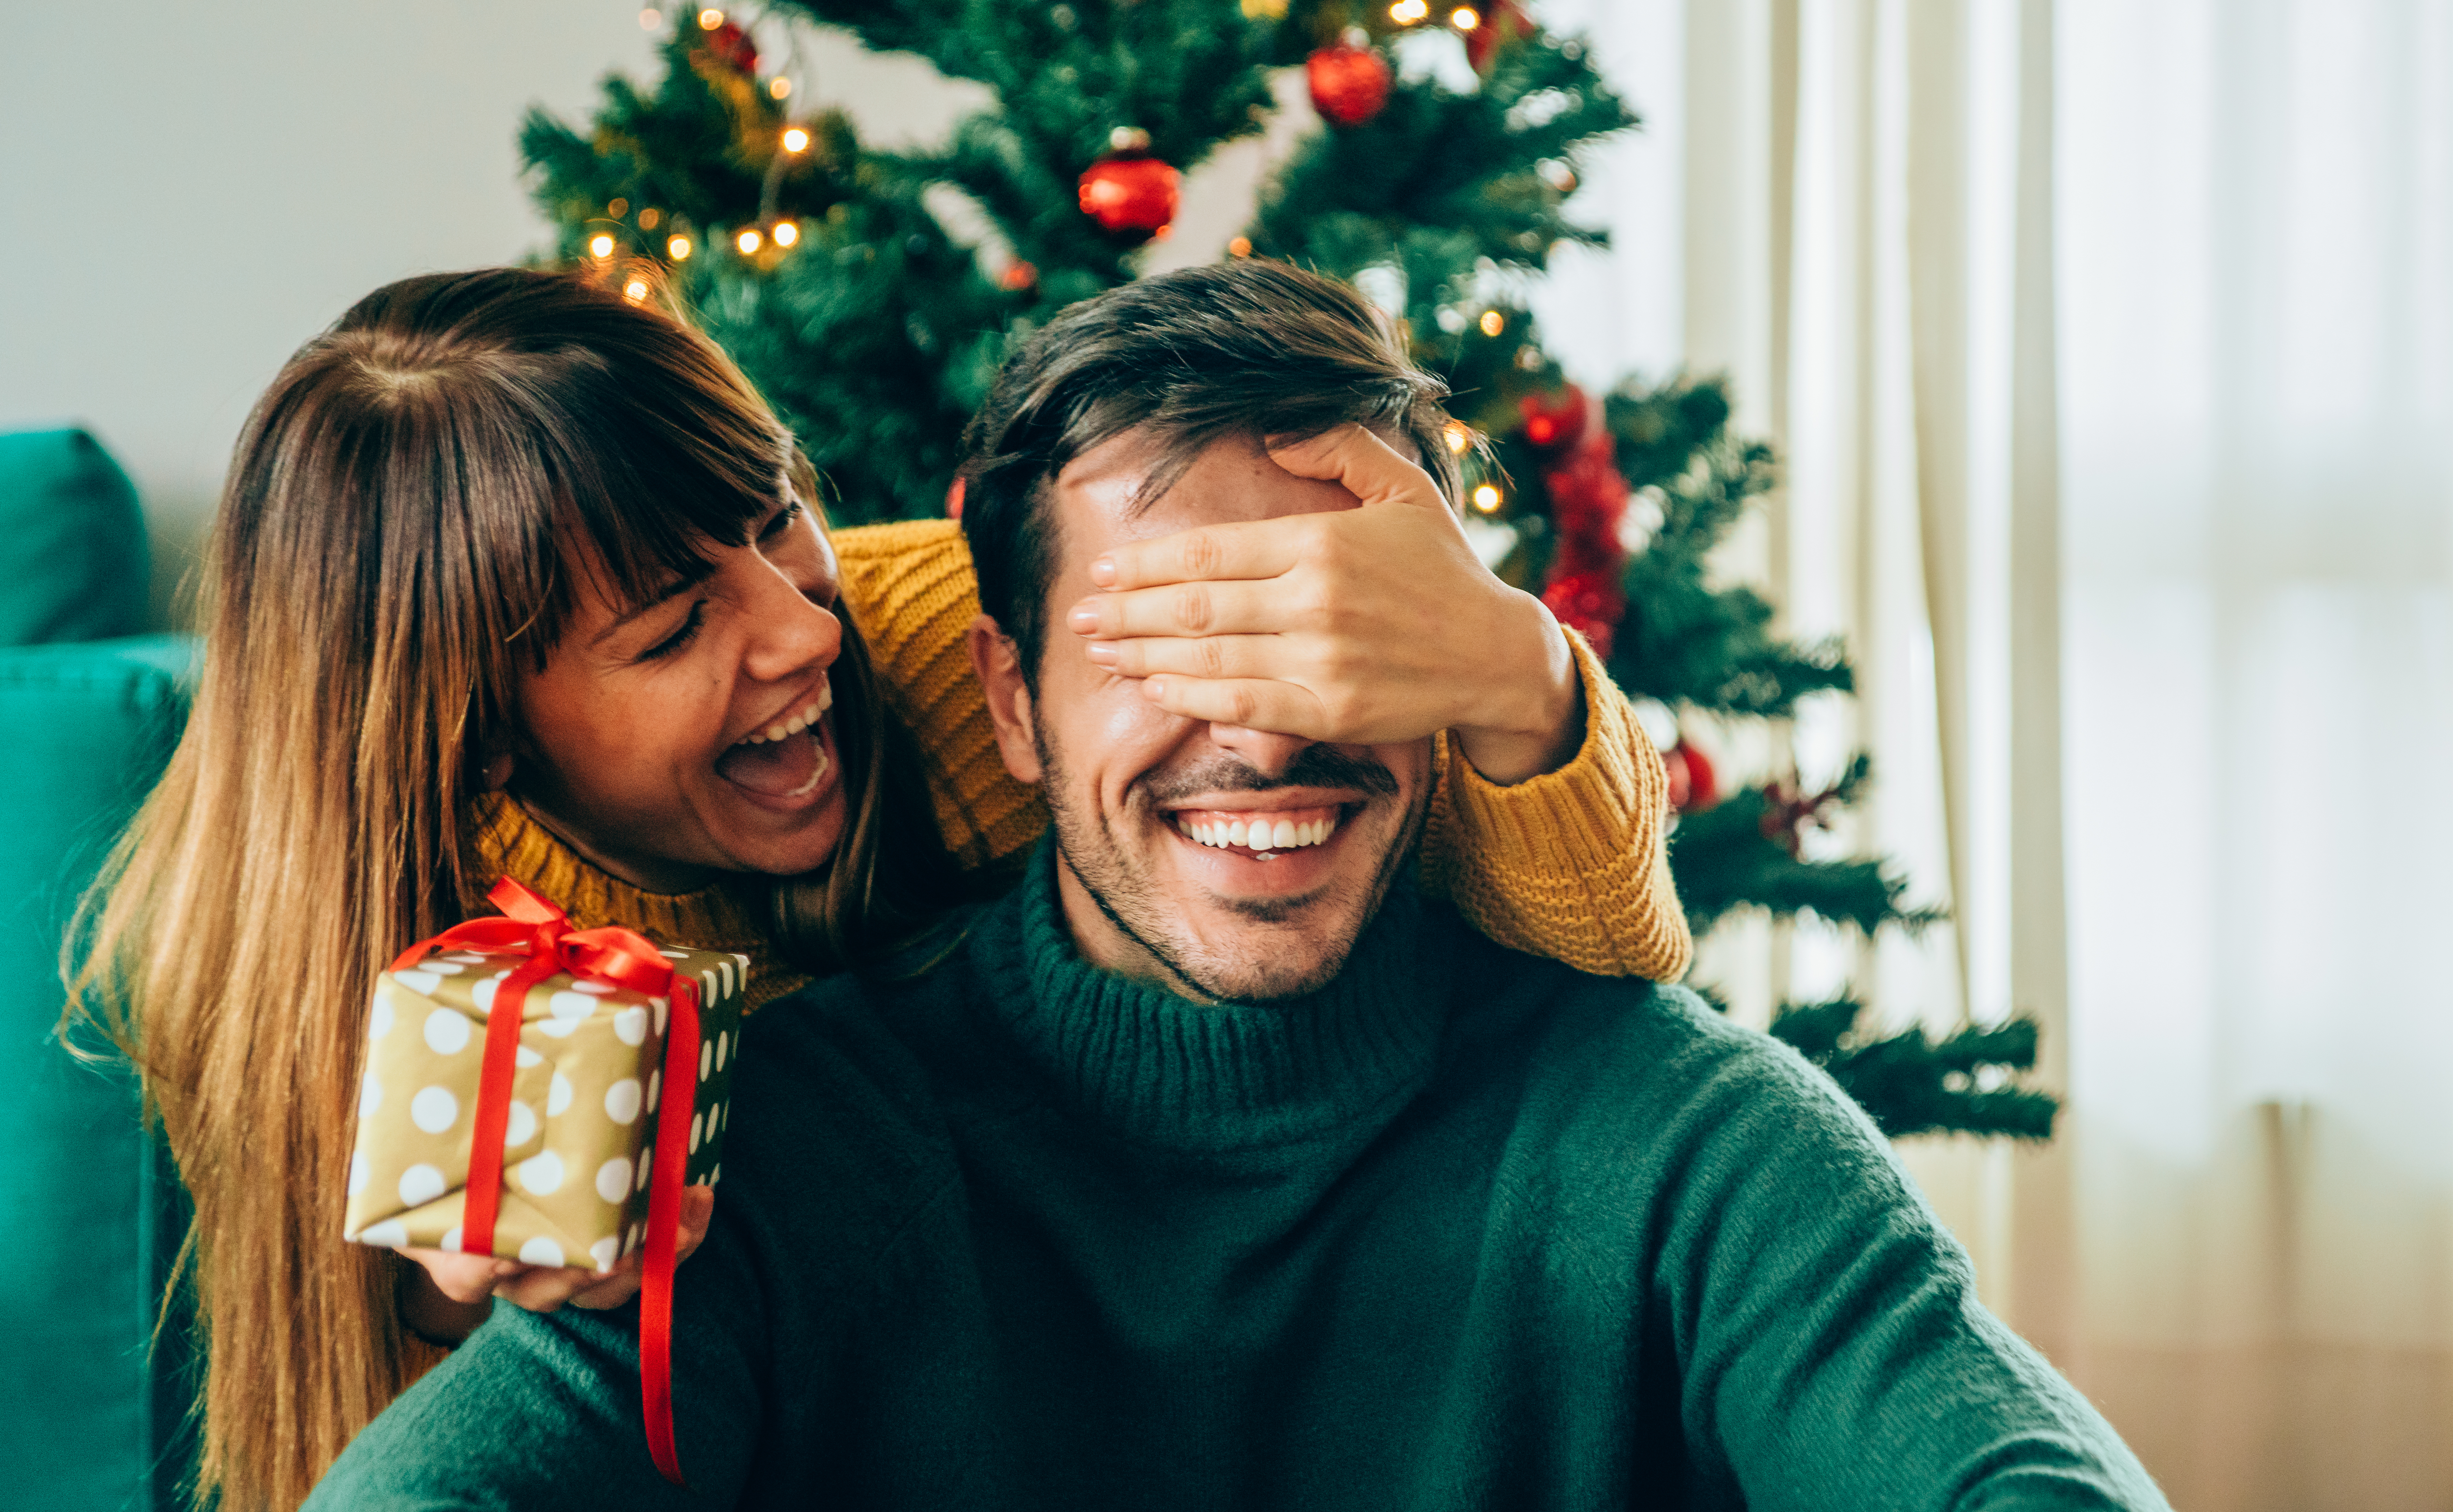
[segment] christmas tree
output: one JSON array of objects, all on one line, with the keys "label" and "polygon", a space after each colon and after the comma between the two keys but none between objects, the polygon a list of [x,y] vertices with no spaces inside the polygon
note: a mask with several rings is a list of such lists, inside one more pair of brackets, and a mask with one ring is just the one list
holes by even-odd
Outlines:
[{"label": "christmas tree", "polygon": [[[1576,39],[1548,35],[1509,0],[1446,7],[1318,0],[780,0],[757,11],[647,11],[641,20],[663,32],[663,76],[648,90],[614,76],[584,130],[532,111],[520,143],[558,240],[550,255],[644,294],[659,283],[675,288],[793,427],[831,489],[829,515],[842,524],[944,513],[963,427],[1013,338],[1069,304],[1130,279],[1177,217],[1183,170],[1270,120],[1275,70],[1299,68],[1321,120],[1264,186],[1257,216],[1226,254],[1284,259],[1357,284],[1402,324],[1417,362],[1448,381],[1477,535],[1504,578],[1533,589],[1587,639],[1661,728],[1678,816],[1670,865],[1699,937],[1736,910],[1815,916],[1865,931],[1918,928],[1937,916],[1905,905],[1905,880],[1877,860],[1809,856],[1809,833],[1855,801],[1871,775],[1862,756],[1831,788],[1806,793],[1784,777],[1723,793],[1708,758],[1679,732],[1681,711],[1775,721],[1810,694],[1846,695],[1852,677],[1840,647],[1782,641],[1769,604],[1749,588],[1713,584],[1705,558],[1775,476],[1770,448],[1730,435],[1728,396],[1719,383],[1683,379],[1588,396],[1546,354],[1522,294],[1560,245],[1604,241],[1566,213],[1584,152],[1638,121]],[[1777,1009],[1770,1028],[1825,1068],[1889,1131],[2047,1137],[2056,1104],[2015,1080],[2035,1062],[2033,1024],[1883,1034],[1869,1006],[1845,997]],[[761,54],[756,38],[798,22],[841,26],[877,51],[906,51],[992,91],[995,101],[928,150],[882,151]],[[1460,45],[1466,70],[1399,68],[1398,59]],[[930,203],[951,189],[970,205],[963,237]]]}]

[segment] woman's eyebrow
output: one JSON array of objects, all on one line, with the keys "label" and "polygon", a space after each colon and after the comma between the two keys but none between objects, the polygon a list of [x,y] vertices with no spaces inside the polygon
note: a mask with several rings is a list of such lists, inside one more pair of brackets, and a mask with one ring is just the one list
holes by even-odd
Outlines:
[{"label": "woman's eyebrow", "polygon": [[713,563],[702,563],[698,567],[677,578],[650,598],[619,616],[589,641],[588,645],[592,648],[640,616],[693,587],[713,574],[716,569]]}]

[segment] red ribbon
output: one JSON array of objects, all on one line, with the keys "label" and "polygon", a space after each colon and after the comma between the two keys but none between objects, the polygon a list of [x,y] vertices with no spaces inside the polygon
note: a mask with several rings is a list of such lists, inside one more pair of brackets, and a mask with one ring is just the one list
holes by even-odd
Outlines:
[{"label": "red ribbon", "polygon": [[684,1484],[674,1442],[670,1368],[672,1280],[701,1034],[696,978],[676,972],[655,945],[633,932],[614,926],[574,931],[561,908],[507,876],[488,895],[505,917],[470,920],[409,948],[389,968],[408,971],[436,950],[463,949],[489,954],[526,953],[529,959],[498,983],[490,1003],[466,1189],[461,1251],[490,1255],[504,1185],[505,1136],[527,995],[532,986],[559,973],[669,999],[671,1015],[659,1094],[640,1301],[640,1348],[643,1411],[651,1459],[669,1482]]}]

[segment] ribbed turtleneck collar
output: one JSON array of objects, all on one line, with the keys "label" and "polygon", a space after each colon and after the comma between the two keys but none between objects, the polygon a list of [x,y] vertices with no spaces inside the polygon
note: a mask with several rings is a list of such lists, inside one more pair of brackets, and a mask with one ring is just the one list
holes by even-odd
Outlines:
[{"label": "ribbed turtleneck collar", "polygon": [[1052,838],[1045,839],[1014,893],[984,912],[970,932],[968,949],[987,990],[989,1009],[1076,1110],[1140,1144],[1187,1151],[1222,1153],[1301,1142],[1348,1125],[1420,1087],[1431,1071],[1446,1014],[1451,940],[1426,918],[1416,895],[1402,881],[1362,936],[1340,975],[1316,994],[1275,1002],[1202,1004],[1102,970],[1082,960],[1063,915]]}]

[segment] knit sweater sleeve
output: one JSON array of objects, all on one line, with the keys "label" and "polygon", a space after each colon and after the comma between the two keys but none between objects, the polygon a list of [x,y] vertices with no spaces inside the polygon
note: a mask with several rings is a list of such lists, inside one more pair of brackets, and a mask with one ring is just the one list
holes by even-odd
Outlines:
[{"label": "knit sweater sleeve", "polygon": [[486,1325],[387,1409],[352,1441],[305,1503],[305,1508],[468,1509],[535,1512],[733,1505],[749,1475],[764,1402],[766,1326],[757,1305],[758,1283],[722,1235],[728,1204],[717,1204],[717,1232],[680,1270],[676,1312],[693,1325],[676,1330],[673,1351],[675,1437],[688,1489],[666,1482],[648,1455],[640,1405],[634,1309],[532,1314],[499,1301]]},{"label": "knit sweater sleeve", "polygon": [[1689,1455],[1704,1479],[1735,1485],[1744,1505],[1761,1512],[1873,1512],[1878,1509],[2169,1510],[2139,1462],[2083,1396],[1976,1300],[1972,1267],[1865,1116],[1786,1048],[1733,1026],[1681,990],[1664,996],[1694,1031],[1682,1048],[1665,1048],[1659,1084],[1685,1088],[1673,1109],[1654,1106],[1638,1136],[1661,1181],[1662,1210],[1671,1215],[1653,1254],[1654,1284],[1679,1361],[1681,1413]]},{"label": "knit sweater sleeve", "polygon": [[[1452,900],[1469,923],[1499,944],[1600,974],[1674,980],[1687,968],[1692,942],[1665,861],[1665,780],[1661,762],[1622,693],[1587,647],[1571,633],[1587,709],[1585,741],[1568,766],[1510,787],[1490,783],[1443,736],[1434,761],[1439,779],[1424,841],[1425,890]],[[915,521],[836,531],[845,601],[900,715],[920,739],[941,830],[951,852],[967,867],[1018,854],[1045,828],[1047,813],[1036,790],[1014,781],[1002,765],[982,692],[969,667],[964,635],[980,607],[967,546],[954,521]]]}]

